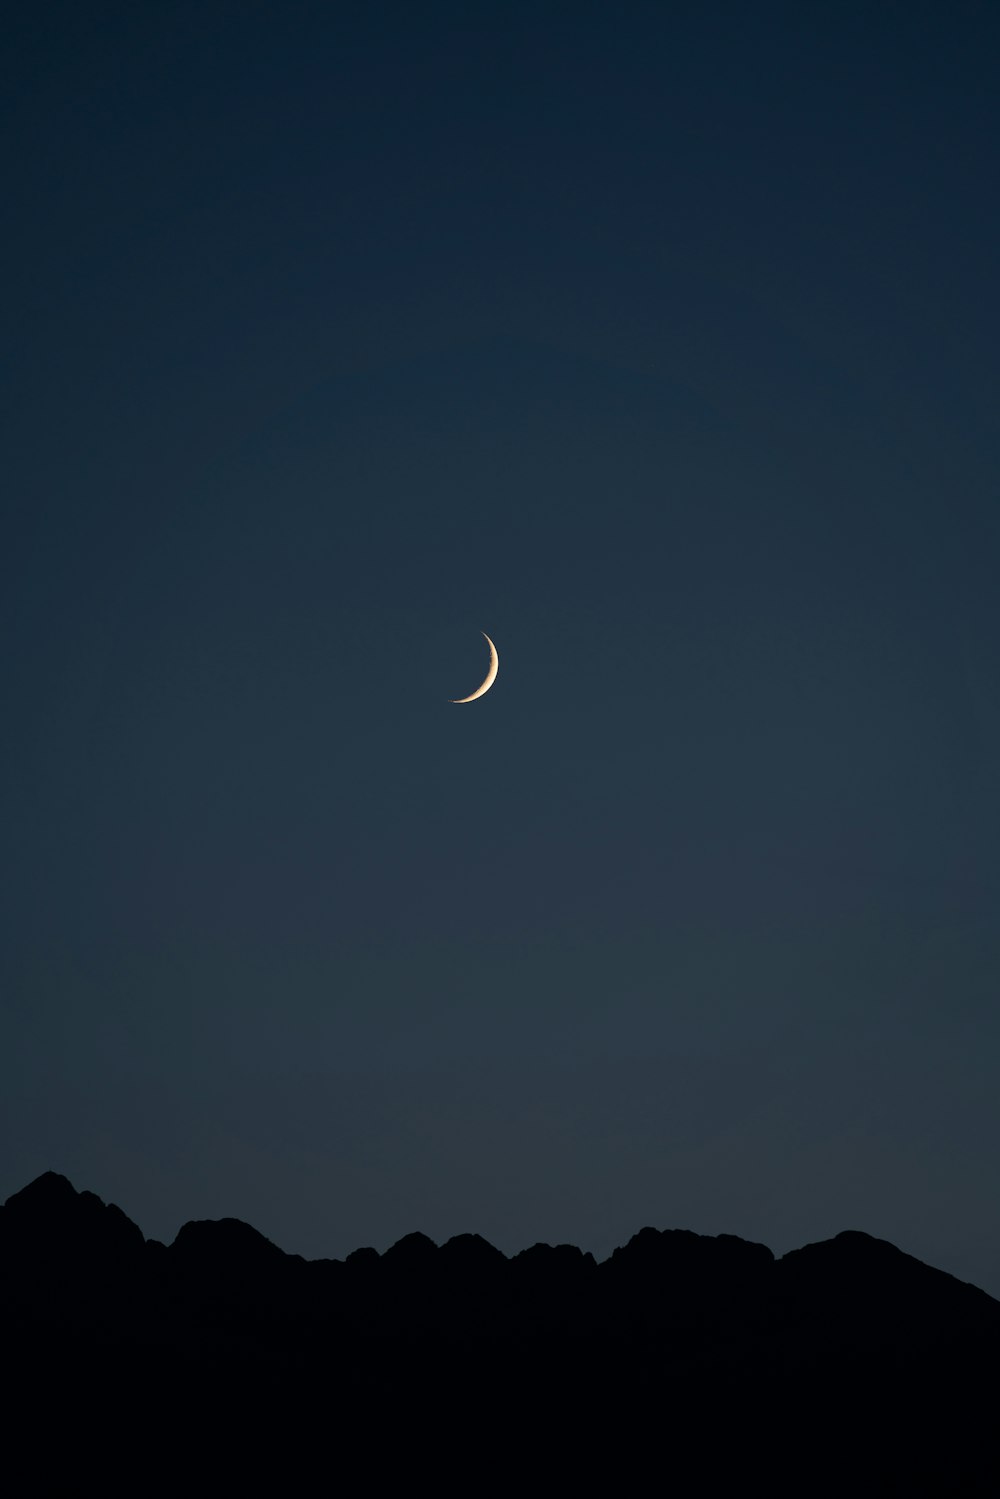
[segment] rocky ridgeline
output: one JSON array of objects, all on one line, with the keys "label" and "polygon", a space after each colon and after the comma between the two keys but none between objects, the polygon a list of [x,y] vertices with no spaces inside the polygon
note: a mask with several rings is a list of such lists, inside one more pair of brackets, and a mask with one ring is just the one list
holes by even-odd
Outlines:
[{"label": "rocky ridgeline", "polygon": [[38,1418],[71,1426],[127,1417],[128,1441],[176,1457],[197,1440],[238,1468],[286,1453],[291,1429],[303,1464],[334,1419],[345,1462],[408,1472],[399,1442],[426,1444],[428,1430],[442,1430],[441,1461],[486,1446],[497,1464],[536,1449],[557,1465],[561,1483],[586,1484],[597,1464],[649,1459],[667,1443],[673,1477],[704,1487],[766,1473],[769,1491],[970,1493],[1000,1466],[993,1431],[1000,1364],[1000,1302],[881,1241],[853,1230],[775,1259],[768,1247],[730,1236],[644,1228],[602,1263],[573,1246],[537,1244],[509,1258],[476,1234],[462,1234],[439,1246],[419,1232],[407,1235],[382,1254],[365,1247],[338,1261],[289,1256],[249,1225],[234,1219],[186,1222],[170,1246],[146,1238],[120,1209],[48,1172],[9,1199],[0,1211],[0,1300],[7,1353],[19,1388],[11,1430],[27,1431]]}]

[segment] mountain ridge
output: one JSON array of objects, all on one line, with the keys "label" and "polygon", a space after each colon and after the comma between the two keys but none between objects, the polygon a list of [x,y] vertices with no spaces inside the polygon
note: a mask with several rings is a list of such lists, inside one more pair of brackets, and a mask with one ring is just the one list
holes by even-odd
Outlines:
[{"label": "mountain ridge", "polygon": [[77,1189],[68,1177],[49,1169],[9,1196],[0,1207],[0,1243],[4,1232],[5,1214],[12,1206],[18,1215],[26,1208],[41,1209],[37,1220],[51,1219],[54,1208],[69,1208],[74,1201],[86,1205],[92,1219],[94,1209],[104,1209],[118,1225],[141,1236],[143,1243],[189,1252],[193,1239],[215,1248],[221,1235],[232,1245],[254,1246],[257,1252],[309,1265],[346,1264],[359,1256],[394,1262],[454,1251],[474,1243],[489,1256],[511,1263],[538,1250],[561,1254],[567,1251],[598,1267],[610,1265],[622,1256],[639,1254],[656,1242],[676,1246],[683,1256],[684,1248],[717,1246],[716,1253],[730,1246],[744,1246],[767,1257],[776,1266],[835,1247],[855,1251],[863,1245],[866,1252],[883,1255],[887,1252],[949,1281],[975,1291],[1000,1309],[1000,1301],[978,1286],[907,1253],[891,1242],[855,1228],[840,1230],[829,1239],[810,1241],[777,1257],[768,1245],[725,1232],[713,1236],[686,1229],[643,1226],[602,1260],[573,1244],[538,1241],[508,1255],[478,1234],[464,1232],[439,1242],[419,1230],[409,1232],[380,1251],[371,1246],[358,1246],[342,1258],[328,1256],[308,1257],[282,1249],[253,1225],[233,1216],[185,1220],[169,1244],[145,1236],[140,1227],[116,1204],[87,1189]]},{"label": "mountain ridge", "polygon": [[[593,1490],[601,1463],[613,1493],[651,1462],[690,1492],[728,1492],[752,1475],[769,1494],[994,1493],[1000,1480],[1000,1446],[993,1436],[1000,1393],[1000,1301],[856,1228],[775,1257],[769,1247],[730,1235],[644,1227],[602,1261],[573,1245],[533,1244],[508,1257],[477,1234],[458,1234],[440,1244],[415,1231],[381,1252],[363,1246],[340,1260],[293,1256],[240,1219],[188,1220],[169,1245],[146,1237],[120,1208],[45,1172],[0,1207],[0,1317],[5,1365],[16,1377],[8,1424],[35,1464],[24,1492],[79,1491],[77,1459],[114,1411],[119,1477],[104,1490],[131,1493],[152,1452],[174,1474],[164,1490],[259,1489],[266,1461],[277,1489],[306,1490],[336,1453],[336,1472],[370,1488],[372,1470],[409,1483],[422,1464],[446,1463],[452,1488],[492,1490],[497,1471],[510,1459],[507,1487]],[[207,1451],[215,1478],[203,1477]]]}]

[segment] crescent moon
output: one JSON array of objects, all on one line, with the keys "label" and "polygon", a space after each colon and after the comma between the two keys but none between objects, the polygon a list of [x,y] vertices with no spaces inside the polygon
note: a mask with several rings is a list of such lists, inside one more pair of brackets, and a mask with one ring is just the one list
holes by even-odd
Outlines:
[{"label": "crescent moon", "polygon": [[471,702],[484,695],[494,683],[498,670],[498,657],[496,649],[492,641],[485,633],[481,632],[488,645],[490,654],[490,662],[487,674],[483,682],[472,694],[465,698],[451,701],[456,704],[462,704]]}]

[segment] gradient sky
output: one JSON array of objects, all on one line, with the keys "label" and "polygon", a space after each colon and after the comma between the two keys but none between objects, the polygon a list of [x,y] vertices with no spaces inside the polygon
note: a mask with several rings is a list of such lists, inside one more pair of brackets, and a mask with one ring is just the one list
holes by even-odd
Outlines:
[{"label": "gradient sky", "polygon": [[[151,1235],[170,1240],[184,1218],[235,1215],[308,1256],[475,1230],[509,1252],[544,1238],[607,1253],[642,1225],[734,1232],[783,1250],[854,1226],[1000,1294],[1000,1019],[1000,505],[998,8],[994,5],[440,4],[39,4],[8,20],[0,94],[4,168],[0,1076],[0,1199],[48,1167],[118,1203]],[[458,708],[487,667],[482,629],[497,642],[501,672],[486,698]]]}]

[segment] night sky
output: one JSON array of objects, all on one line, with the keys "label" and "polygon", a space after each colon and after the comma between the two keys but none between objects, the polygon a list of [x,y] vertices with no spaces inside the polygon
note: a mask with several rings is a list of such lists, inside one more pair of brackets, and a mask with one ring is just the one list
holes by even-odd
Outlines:
[{"label": "night sky", "polygon": [[[118,1203],[150,1234],[170,1241],[185,1218],[234,1215],[309,1257],[475,1230],[509,1253],[540,1240],[576,1242],[602,1256],[644,1224],[760,1238],[778,1252],[853,1226],[1000,1294],[1000,923],[1000,395],[999,10],[993,3],[767,4],[38,4],[6,19],[2,70],[3,521],[0,550],[0,1200],[48,1167]],[[488,666],[483,630],[497,643],[500,676],[485,698],[457,708]]]}]

